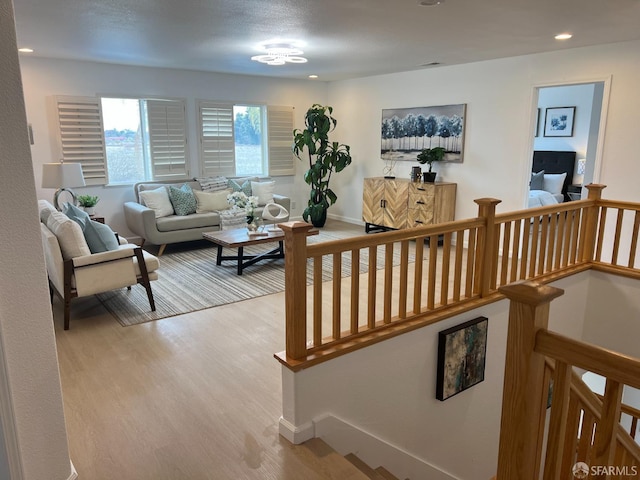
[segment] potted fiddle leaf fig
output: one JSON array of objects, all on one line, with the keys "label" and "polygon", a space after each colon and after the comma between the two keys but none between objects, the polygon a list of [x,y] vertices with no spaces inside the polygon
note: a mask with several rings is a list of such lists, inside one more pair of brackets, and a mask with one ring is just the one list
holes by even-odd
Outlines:
[{"label": "potted fiddle leaf fig", "polygon": [[333,107],[314,104],[307,111],[305,117],[305,129],[294,129],[293,153],[300,159],[304,161],[303,156],[306,148],[309,168],[304,175],[304,180],[311,188],[308,204],[303,213],[303,219],[312,223],[315,227],[321,227],[325,225],[328,207],[337,201],[337,195],[329,186],[332,174],[340,172],[351,163],[350,146],[329,141],[329,133],[335,129],[337,121],[332,115]]},{"label": "potted fiddle leaf fig", "polygon": [[443,161],[445,154],[445,149],[442,147],[435,147],[433,148],[427,148],[422,150],[417,156],[417,161],[422,164],[428,164],[429,170],[423,173],[424,181],[432,183],[435,181],[436,176],[436,172],[432,172],[432,166],[434,162]]}]

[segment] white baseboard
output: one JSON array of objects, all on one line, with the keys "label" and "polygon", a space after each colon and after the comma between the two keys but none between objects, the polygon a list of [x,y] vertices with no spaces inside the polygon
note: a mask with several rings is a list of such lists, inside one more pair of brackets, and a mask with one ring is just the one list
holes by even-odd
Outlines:
[{"label": "white baseboard", "polygon": [[327,216],[328,218],[341,221],[347,223],[358,225],[363,227],[364,229],[364,222],[360,219],[356,219],[335,214],[328,213]]},{"label": "white baseboard", "polygon": [[294,444],[300,444],[315,437],[315,430],[313,422],[308,422],[300,426],[296,426],[291,423],[282,417],[280,417],[279,424],[279,434]]},{"label": "white baseboard", "polygon": [[438,480],[458,480],[456,477],[429,463],[399,448],[332,415],[328,414],[314,420],[315,428],[315,437],[320,438],[342,455],[354,454],[372,468],[382,466],[398,478],[404,478]]},{"label": "white baseboard", "polygon": [[72,461],[70,459],[71,474],[68,478],[67,480],[75,480],[79,477],[78,476],[77,472],[74,466]]}]

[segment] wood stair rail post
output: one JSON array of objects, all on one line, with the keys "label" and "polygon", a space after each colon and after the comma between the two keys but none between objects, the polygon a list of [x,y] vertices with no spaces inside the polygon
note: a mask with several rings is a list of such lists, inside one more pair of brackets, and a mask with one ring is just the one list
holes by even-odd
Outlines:
[{"label": "wood stair rail post", "polygon": [[307,260],[306,245],[308,232],[313,226],[305,222],[288,222],[277,225],[284,231],[285,257],[285,304],[286,326],[286,357],[297,360],[306,358],[307,353],[306,345],[307,285],[306,273],[307,267]]},{"label": "wood stair rail post", "polygon": [[477,268],[479,269],[479,280],[480,284],[478,290],[481,297],[487,297],[491,292],[491,278],[496,267],[497,258],[494,258],[494,254],[497,250],[494,243],[498,240],[495,234],[495,214],[496,206],[502,201],[494,198],[481,198],[473,201],[479,206],[478,218],[479,217],[484,219],[484,227],[480,232],[480,236],[477,247],[477,251],[481,252],[480,263]]},{"label": "wood stair rail post", "polygon": [[497,476],[497,480],[539,480],[539,475],[544,429],[545,411],[548,391],[544,381],[545,371],[545,357],[534,351],[537,330],[548,328],[549,308],[551,301],[565,292],[561,289],[528,281],[524,281],[500,287],[499,291],[511,301],[510,305],[507,344],[505,360],[505,370]]},{"label": "wood stair rail post", "polygon": [[582,255],[581,260],[583,261],[592,262],[594,259],[594,252],[598,229],[598,225],[599,207],[598,202],[602,197],[602,190],[607,186],[600,184],[590,184],[585,186],[588,190],[588,200],[594,200],[595,204],[587,209],[584,234],[582,240],[583,244],[581,248]]}]

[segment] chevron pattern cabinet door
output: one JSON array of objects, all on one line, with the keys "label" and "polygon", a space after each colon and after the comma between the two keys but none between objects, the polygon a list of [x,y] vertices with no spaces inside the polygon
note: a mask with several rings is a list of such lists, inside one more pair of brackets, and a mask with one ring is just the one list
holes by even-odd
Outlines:
[{"label": "chevron pattern cabinet door", "polygon": [[372,224],[379,225],[383,225],[384,219],[384,211],[383,204],[385,189],[385,179],[381,178],[364,178],[363,199],[363,221]]},{"label": "chevron pattern cabinet door", "polygon": [[408,202],[409,182],[405,180],[385,180],[385,221],[384,226],[390,227],[396,229],[406,228],[407,224]]},{"label": "chevron pattern cabinet door", "polygon": [[455,212],[456,184],[446,182],[430,183],[412,182],[406,179],[387,179],[379,177],[364,179],[363,198],[363,220],[368,224],[395,229],[400,229],[453,221]]}]

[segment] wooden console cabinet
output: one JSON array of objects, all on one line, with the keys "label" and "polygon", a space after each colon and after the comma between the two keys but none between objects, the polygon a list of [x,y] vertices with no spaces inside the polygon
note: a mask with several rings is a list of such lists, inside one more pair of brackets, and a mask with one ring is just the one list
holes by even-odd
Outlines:
[{"label": "wooden console cabinet", "polygon": [[379,177],[364,179],[363,200],[363,216],[366,232],[376,229],[401,229],[452,221],[455,214],[456,184],[444,182],[432,183],[413,182],[406,179],[387,179]]}]

